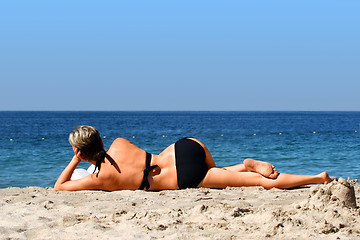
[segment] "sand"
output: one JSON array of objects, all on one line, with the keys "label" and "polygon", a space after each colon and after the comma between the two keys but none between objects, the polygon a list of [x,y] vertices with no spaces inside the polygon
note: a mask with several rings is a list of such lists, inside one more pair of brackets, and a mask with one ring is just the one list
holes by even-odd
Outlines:
[{"label": "sand", "polygon": [[327,184],[316,185],[288,190],[282,190],[276,189],[266,190],[260,187],[234,188],[229,188],[221,190],[204,188],[169,191],[150,192],[140,191],[128,191],[106,192],[100,191],[56,192],[51,188],[40,188],[36,187],[0,189],[0,209],[1,213],[0,224],[0,239],[163,239],[303,239],[360,239],[360,209],[355,205],[360,203],[360,184],[353,180],[340,179]]}]

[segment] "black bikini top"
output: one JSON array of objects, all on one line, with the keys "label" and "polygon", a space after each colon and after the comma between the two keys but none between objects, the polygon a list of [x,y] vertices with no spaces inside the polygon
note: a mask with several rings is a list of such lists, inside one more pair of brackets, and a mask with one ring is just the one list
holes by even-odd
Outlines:
[{"label": "black bikini top", "polygon": [[150,153],[146,152],[146,167],[143,172],[144,173],[141,185],[140,184],[139,190],[144,190],[145,187],[147,191],[150,187],[150,185],[148,180],[148,176],[151,171],[157,167],[159,166],[157,165],[150,166],[151,161],[152,157],[152,155]]},{"label": "black bikini top", "polygon": [[112,166],[115,162],[113,158],[104,151],[105,152],[100,153],[96,162],[95,168],[93,173],[95,173],[97,169],[100,170],[101,163],[103,162],[105,158],[111,163]]},{"label": "black bikini top", "polygon": [[105,158],[109,160],[108,161],[112,164],[110,165],[113,165],[115,161],[114,160],[112,157],[105,152]]}]

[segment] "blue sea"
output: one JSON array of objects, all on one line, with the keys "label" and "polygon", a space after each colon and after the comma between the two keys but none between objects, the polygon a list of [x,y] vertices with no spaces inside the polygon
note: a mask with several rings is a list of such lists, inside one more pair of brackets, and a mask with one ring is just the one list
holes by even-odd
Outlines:
[{"label": "blue sea", "polygon": [[[252,158],[270,162],[276,166],[279,171],[296,174],[316,174],[326,170],[331,176],[360,179],[360,112],[206,112],[186,111],[172,112],[168,111],[158,112],[153,111],[113,112],[83,112],[52,111],[46,112],[6,111],[0,113],[0,160],[1,164],[0,173],[0,188],[33,186],[52,187],[61,172],[73,156],[72,148],[68,142],[68,134],[75,127],[79,125],[92,125],[99,129],[107,149],[115,138],[120,137],[128,139],[146,151],[157,154],[180,138],[187,136],[195,137],[202,141],[209,149],[218,166],[225,166],[240,163],[246,158]],[[84,162],[78,167],[87,168],[89,164]]]}]

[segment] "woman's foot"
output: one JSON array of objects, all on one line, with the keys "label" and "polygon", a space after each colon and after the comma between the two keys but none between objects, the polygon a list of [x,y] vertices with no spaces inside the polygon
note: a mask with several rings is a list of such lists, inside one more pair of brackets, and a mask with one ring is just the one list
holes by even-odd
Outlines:
[{"label": "woman's foot", "polygon": [[323,172],[318,175],[321,179],[323,181],[320,183],[328,183],[334,180],[338,180],[337,179],[336,177],[329,177],[328,173],[327,172]]},{"label": "woman's foot", "polygon": [[277,177],[279,174],[276,169],[273,165],[267,162],[259,161],[252,159],[245,159],[244,162],[243,162],[246,169],[251,172],[255,172],[267,178],[273,179],[277,178]]}]

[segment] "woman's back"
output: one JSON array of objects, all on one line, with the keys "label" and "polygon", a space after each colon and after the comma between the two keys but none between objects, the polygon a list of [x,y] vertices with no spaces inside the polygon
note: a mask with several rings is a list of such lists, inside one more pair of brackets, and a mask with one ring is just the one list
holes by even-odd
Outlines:
[{"label": "woman's back", "polygon": [[106,190],[115,190],[128,189],[133,190],[138,189],[141,184],[143,176],[143,171],[145,167],[146,152],[127,140],[122,138],[117,138],[112,144],[107,152],[115,161],[115,162],[112,166],[109,161],[103,162],[97,177],[99,181],[104,182],[108,189]]},{"label": "woman's back", "polygon": [[[99,173],[99,178],[103,178],[109,185],[115,188],[110,190],[115,190],[126,189],[135,190],[139,188],[142,182],[144,175],[144,170],[146,167],[146,152],[129,141],[122,138],[118,138],[111,145],[107,153],[114,158],[116,163],[113,167],[109,162],[104,163],[101,168],[104,166],[103,177]],[[150,186],[150,190],[169,189],[178,189],[177,182],[174,151],[174,145],[171,145],[158,155],[152,154],[150,164],[152,166],[157,165],[157,167],[149,173],[148,179]]]}]

